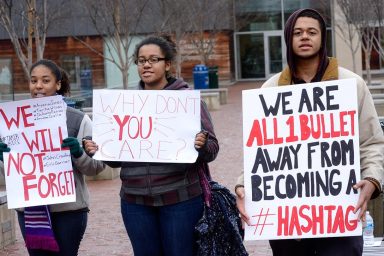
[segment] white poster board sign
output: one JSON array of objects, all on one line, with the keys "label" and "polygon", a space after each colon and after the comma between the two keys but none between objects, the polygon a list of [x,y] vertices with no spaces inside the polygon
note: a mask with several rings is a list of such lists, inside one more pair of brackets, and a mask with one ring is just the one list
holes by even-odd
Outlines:
[{"label": "white poster board sign", "polygon": [[11,149],[11,153],[4,153],[4,172],[6,183],[8,208],[16,208],[39,205],[44,205],[71,202],[76,201],[75,188],[71,159],[69,151],[61,149],[62,140],[67,137],[66,114],[66,105],[61,96],[48,97],[2,103],[0,105],[0,139]]},{"label": "white poster board sign", "polygon": [[93,99],[93,139],[100,148],[93,158],[109,161],[158,162],[168,162],[191,163],[196,161],[198,153],[194,147],[195,136],[201,130],[200,117],[200,92],[192,90],[94,90]]},{"label": "white poster board sign", "polygon": [[362,227],[353,211],[358,199],[359,193],[351,187],[360,180],[360,161],[356,79],[346,79],[326,82],[289,86],[284,86],[243,91],[243,127],[245,199],[247,212],[250,217],[251,226],[246,225],[245,240],[282,239],[349,236],[362,235]]}]

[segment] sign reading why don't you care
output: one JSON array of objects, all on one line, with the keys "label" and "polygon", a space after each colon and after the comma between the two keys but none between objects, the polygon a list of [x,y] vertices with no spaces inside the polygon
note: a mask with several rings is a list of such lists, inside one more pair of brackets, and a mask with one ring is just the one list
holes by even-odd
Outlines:
[{"label": "sign reading why don't you care", "polygon": [[94,90],[93,99],[93,140],[98,144],[99,148],[94,158],[109,161],[159,162],[192,163],[196,161],[198,153],[194,147],[195,136],[201,130],[200,117],[200,91],[188,90]]}]

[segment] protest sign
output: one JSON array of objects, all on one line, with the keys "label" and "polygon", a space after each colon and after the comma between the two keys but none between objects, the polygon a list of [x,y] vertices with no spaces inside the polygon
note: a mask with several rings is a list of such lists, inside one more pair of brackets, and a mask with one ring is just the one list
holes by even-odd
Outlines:
[{"label": "protest sign", "polygon": [[11,153],[4,153],[4,171],[6,183],[8,208],[13,208],[71,202],[76,200],[74,179],[70,154],[68,150],[61,150],[62,139],[67,137],[66,114],[66,105],[61,96],[48,97],[26,100],[2,103],[0,105],[0,137],[1,141],[7,144],[11,149]]},{"label": "protest sign", "polygon": [[94,158],[102,160],[113,161],[156,162],[167,162],[192,163],[196,161],[198,153],[194,147],[195,135],[201,130],[200,117],[200,91],[185,90],[94,90],[93,101],[93,140],[98,144],[99,148]]},{"label": "protest sign", "polygon": [[245,203],[246,210],[250,218],[251,225],[246,227],[245,240],[280,239],[346,236],[362,235],[361,225],[353,211],[358,199],[358,192],[351,187],[360,180],[359,139],[356,79],[346,79],[326,82],[258,89],[243,91],[243,132],[244,154],[244,178],[246,194]]}]

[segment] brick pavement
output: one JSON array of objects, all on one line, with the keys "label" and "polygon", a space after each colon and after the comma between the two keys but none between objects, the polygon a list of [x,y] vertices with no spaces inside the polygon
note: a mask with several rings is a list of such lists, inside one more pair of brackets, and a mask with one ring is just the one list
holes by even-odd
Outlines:
[{"label": "brick pavement", "polygon": [[[133,255],[129,240],[127,235],[120,215],[119,198],[118,194],[120,186],[120,179],[97,181],[88,181],[89,188],[91,196],[91,211],[89,215],[88,226],[83,240],[81,244],[79,256],[126,256]],[[227,104],[221,106],[220,110],[211,112],[220,146],[220,151],[216,160],[210,165],[213,178],[224,185],[233,190],[237,177],[242,171],[243,162],[242,151],[242,138],[241,91],[244,89],[257,88],[261,83],[253,82],[242,82],[229,87],[228,100]],[[23,256],[27,255],[20,232],[17,228],[17,240],[15,244],[8,246],[2,251],[0,251],[0,256]],[[256,242],[245,242],[247,249],[252,256],[268,256],[272,254],[266,241],[258,241]]]},{"label": "brick pavement", "polygon": [[[120,179],[96,181],[88,181],[89,188],[91,195],[91,211],[89,215],[88,226],[83,240],[80,247],[79,256],[132,256],[133,252],[120,215],[119,200],[118,196],[120,185]],[[260,86],[260,83],[254,82],[242,82],[229,87],[228,98],[228,103],[221,106],[220,110],[211,112],[215,127],[216,134],[219,140],[220,146],[220,151],[216,160],[210,164],[212,175],[214,179],[233,190],[236,181],[236,177],[242,172],[243,161],[242,140],[241,91],[245,89],[252,89]],[[18,226],[16,232],[16,242],[12,245],[7,246],[4,250],[0,250],[0,256],[23,256],[27,255]],[[271,256],[272,253],[266,241],[253,241],[251,242],[245,242],[246,248],[251,256]],[[365,249],[364,256],[375,255],[383,255],[381,249]]]}]

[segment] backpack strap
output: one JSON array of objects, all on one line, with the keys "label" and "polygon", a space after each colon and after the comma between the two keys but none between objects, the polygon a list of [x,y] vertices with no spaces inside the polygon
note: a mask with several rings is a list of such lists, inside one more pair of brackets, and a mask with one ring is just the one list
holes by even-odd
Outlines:
[{"label": "backpack strap", "polygon": [[68,136],[77,138],[81,124],[82,120],[84,119],[84,115],[85,115],[83,112],[78,110],[71,107],[67,107],[66,113],[67,119],[67,124]]}]

